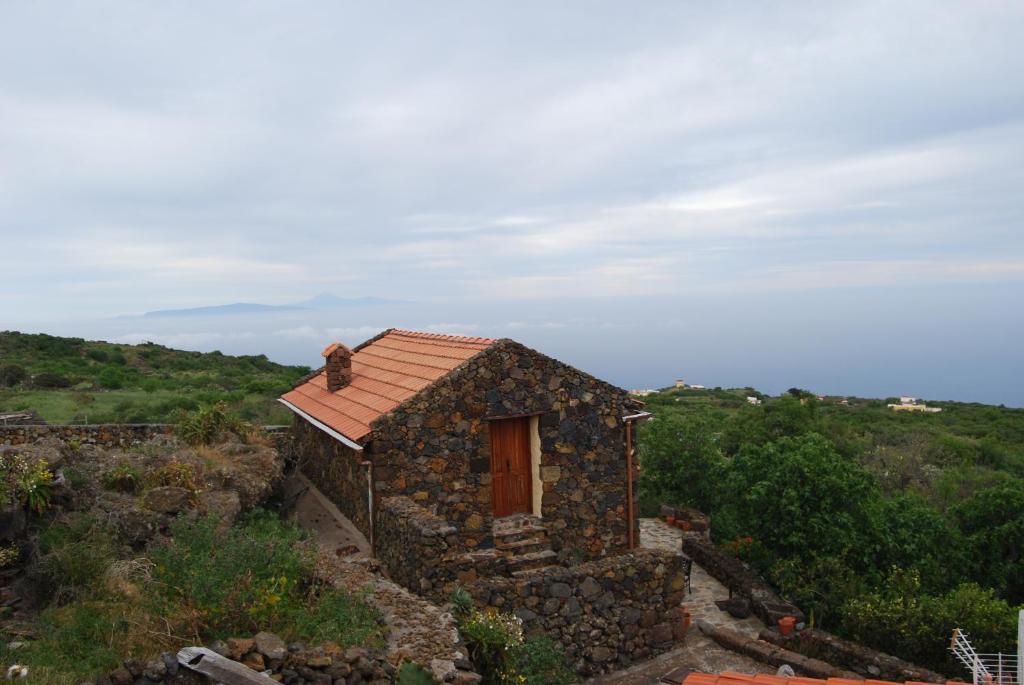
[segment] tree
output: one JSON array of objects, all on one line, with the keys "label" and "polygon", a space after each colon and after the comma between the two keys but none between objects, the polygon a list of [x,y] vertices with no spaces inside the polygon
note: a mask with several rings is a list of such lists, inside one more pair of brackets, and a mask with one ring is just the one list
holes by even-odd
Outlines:
[{"label": "tree", "polygon": [[878,495],[877,485],[866,470],[840,456],[829,441],[821,435],[812,433],[794,438],[783,438],[760,447],[747,446],[734,458],[728,470],[722,504],[715,522],[716,528],[730,539],[738,535],[749,535],[779,559],[818,554],[860,559],[859,568],[867,567],[871,551],[868,544],[869,532],[874,529]]},{"label": "tree", "polygon": [[1024,483],[1017,479],[1013,484],[977,492],[952,510],[966,539],[969,558],[973,560],[973,578],[987,586],[994,588],[1000,596],[1013,603],[1024,603]]},{"label": "tree", "polygon": [[667,414],[651,419],[643,429],[638,446],[642,471],[640,487],[642,497],[676,505],[691,506],[705,512],[712,511],[716,499],[715,494],[722,470],[723,461],[710,418],[702,413],[685,416]]},{"label": "tree", "polygon": [[13,387],[23,382],[27,376],[25,369],[21,366],[16,364],[7,364],[0,368],[0,385],[8,387]]},{"label": "tree", "polygon": [[759,446],[784,437],[795,437],[820,430],[816,400],[785,395],[777,400],[773,400],[761,405],[747,405],[741,408],[726,427],[723,433],[722,446],[723,452],[728,456],[736,455],[745,446]]}]

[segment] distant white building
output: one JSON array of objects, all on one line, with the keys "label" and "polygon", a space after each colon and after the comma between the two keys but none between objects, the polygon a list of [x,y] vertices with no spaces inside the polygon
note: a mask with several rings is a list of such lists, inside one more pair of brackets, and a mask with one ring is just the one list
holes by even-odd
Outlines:
[{"label": "distant white building", "polygon": [[930,413],[937,413],[943,410],[938,407],[930,407],[922,403],[920,404],[917,403],[917,398],[906,396],[901,396],[899,404],[888,404],[887,406],[894,411],[906,411]]},{"label": "distant white building", "polygon": [[677,389],[681,389],[686,387],[686,385],[683,379],[677,379],[675,382],[675,388]]},{"label": "distant white building", "polygon": [[762,403],[761,399],[755,396],[747,396],[746,399],[747,402],[752,405],[761,405]]},{"label": "distant white building", "polygon": [[691,389],[705,389],[704,385],[695,384],[687,386]]},{"label": "distant white building", "polygon": [[658,391],[654,389],[636,389],[628,391],[631,395],[641,397],[657,393]]}]

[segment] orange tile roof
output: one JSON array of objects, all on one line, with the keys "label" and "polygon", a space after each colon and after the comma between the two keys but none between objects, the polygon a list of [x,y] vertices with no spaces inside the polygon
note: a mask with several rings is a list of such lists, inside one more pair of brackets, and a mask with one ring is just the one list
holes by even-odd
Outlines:
[{"label": "orange tile roof", "polygon": [[[831,677],[827,679],[823,679],[804,677],[786,677],[762,673],[754,674],[748,674],[733,672],[725,672],[717,675],[694,672],[690,672],[680,681],[680,685],[927,685],[912,682],[898,683],[891,681],[869,680],[859,680]],[[958,681],[947,681],[947,685],[964,685]],[[672,674],[661,682],[678,682],[674,679],[669,680]]]},{"label": "orange tile roof", "polygon": [[[416,332],[393,329],[355,349],[352,355],[352,379],[350,384],[333,393],[327,390],[326,373],[322,371],[284,395],[282,399],[355,442],[371,432],[370,423],[444,376],[468,359],[497,342],[492,339]],[[324,352],[333,349],[331,344]]]}]

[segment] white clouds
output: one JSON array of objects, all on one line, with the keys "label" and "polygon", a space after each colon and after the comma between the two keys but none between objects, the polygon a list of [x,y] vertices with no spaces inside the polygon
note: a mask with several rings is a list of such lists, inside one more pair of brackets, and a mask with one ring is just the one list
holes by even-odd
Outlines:
[{"label": "white clouds", "polygon": [[[0,228],[9,249],[25,256],[0,275],[0,290],[34,293],[26,309],[49,297],[59,307],[117,312],[235,301],[283,302],[325,290],[409,299],[551,298],[556,295],[629,296],[744,287],[752,274],[801,289],[832,268],[849,284],[892,280],[883,264],[909,264],[903,281],[1018,281],[1013,269],[997,264],[1024,257],[1021,156],[1024,152],[1024,58],[1016,46],[1024,15],[1012,6],[935,6],[908,2],[742,8],[656,3],[642,12],[615,6],[529,4],[482,8],[310,6],[298,14],[267,4],[254,9],[137,8],[117,22],[74,7],[57,24],[45,9],[20,9],[0,29]],[[145,25],[145,37],[123,29]]]}]

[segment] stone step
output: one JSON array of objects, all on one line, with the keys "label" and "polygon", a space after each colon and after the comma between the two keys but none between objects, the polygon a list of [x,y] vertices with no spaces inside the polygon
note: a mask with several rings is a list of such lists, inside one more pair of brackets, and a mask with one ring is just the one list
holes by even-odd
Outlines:
[{"label": "stone step", "polygon": [[502,548],[514,543],[532,539],[547,539],[547,529],[542,526],[526,526],[512,531],[493,532],[493,536],[494,542],[496,547]]},{"label": "stone step", "polygon": [[536,535],[517,540],[509,540],[506,538],[499,538],[495,539],[495,548],[504,552],[514,555],[537,551],[550,548],[550,542],[545,535]]},{"label": "stone step", "polygon": [[517,570],[511,572],[511,577],[515,578],[519,578],[536,572],[544,569],[551,568],[557,566],[553,564],[549,564],[526,569]]},{"label": "stone step", "polygon": [[548,549],[536,552],[529,552],[508,558],[507,566],[510,572],[514,574],[519,571],[533,570],[537,568],[552,565],[557,559],[557,555],[553,550]]}]

